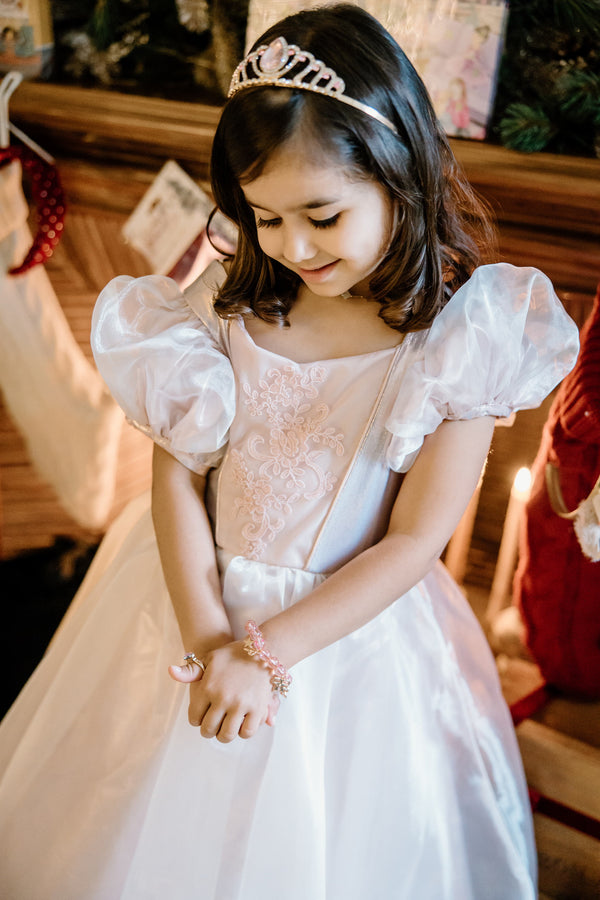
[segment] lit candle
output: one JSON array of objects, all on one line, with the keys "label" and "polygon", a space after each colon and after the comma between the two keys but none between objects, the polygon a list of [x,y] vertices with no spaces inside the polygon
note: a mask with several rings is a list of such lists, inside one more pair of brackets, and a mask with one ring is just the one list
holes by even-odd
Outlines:
[{"label": "lit candle", "polygon": [[531,474],[528,468],[520,468],[517,473],[514,480],[507,509],[497,561],[486,613],[486,619],[490,623],[506,604],[512,594],[512,581],[514,573],[518,549],[520,524],[526,504],[529,498],[531,486]]}]

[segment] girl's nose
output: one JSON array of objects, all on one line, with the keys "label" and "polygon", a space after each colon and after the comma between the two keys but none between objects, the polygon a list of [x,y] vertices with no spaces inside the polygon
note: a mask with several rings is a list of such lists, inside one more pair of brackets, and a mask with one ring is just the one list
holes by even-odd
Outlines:
[{"label": "girl's nose", "polygon": [[316,250],[310,236],[303,228],[285,228],[283,239],[283,254],[286,260],[293,263],[298,263],[307,261],[314,257]]}]

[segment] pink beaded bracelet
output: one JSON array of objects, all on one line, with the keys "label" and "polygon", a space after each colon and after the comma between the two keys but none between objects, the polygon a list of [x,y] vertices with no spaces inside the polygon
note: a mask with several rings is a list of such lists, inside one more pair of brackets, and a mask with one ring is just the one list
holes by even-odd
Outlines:
[{"label": "pink beaded bracelet", "polygon": [[252,657],[258,657],[269,669],[272,675],[271,682],[274,691],[281,693],[286,698],[292,679],[292,677],[278,659],[269,652],[265,645],[264,637],[254,621],[250,620],[246,624],[245,628],[249,636],[244,641],[243,649]]}]

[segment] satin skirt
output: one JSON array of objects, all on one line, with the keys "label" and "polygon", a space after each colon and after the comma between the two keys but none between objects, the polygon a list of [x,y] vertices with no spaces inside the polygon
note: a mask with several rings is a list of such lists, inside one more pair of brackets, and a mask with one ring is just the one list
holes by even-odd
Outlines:
[{"label": "satin skirt", "polygon": [[[528,797],[512,724],[500,691],[494,662],[478,623],[461,593],[440,563],[422,582],[366,626],[294,667],[292,687],[272,728],[264,726],[255,738],[225,745],[204,739],[187,721],[187,688],[170,680],[166,667],[181,658],[181,642],[161,571],[146,495],[131,503],[110,530],[45,657],[0,726],[0,896],[5,900],[162,900],[178,896],[203,900],[484,900],[535,900],[535,853]],[[250,615],[259,622],[308,593],[323,576],[221,555],[225,603],[237,635]]]}]

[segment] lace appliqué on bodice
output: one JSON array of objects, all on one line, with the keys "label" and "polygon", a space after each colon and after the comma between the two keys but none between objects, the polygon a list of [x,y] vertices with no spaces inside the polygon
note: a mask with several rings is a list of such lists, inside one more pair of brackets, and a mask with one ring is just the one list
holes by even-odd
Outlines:
[{"label": "lace appliqu\u00e9 on bodice", "polygon": [[[244,554],[258,560],[285,525],[285,516],[290,516],[297,502],[317,500],[332,490],[337,480],[336,475],[318,462],[325,451],[314,447],[319,445],[329,448],[338,456],[344,455],[343,436],[336,428],[325,424],[330,411],[329,406],[319,401],[318,386],[326,381],[327,372],[324,367],[315,365],[303,370],[290,365],[282,368],[270,368],[255,390],[248,382],[242,384],[245,405],[250,415],[263,420],[265,427],[250,434],[245,442],[244,450],[232,450],[233,477],[241,489],[241,495],[234,500],[235,514],[249,516],[251,521],[242,528],[241,533],[245,541]],[[252,459],[261,465],[250,468]]]}]

